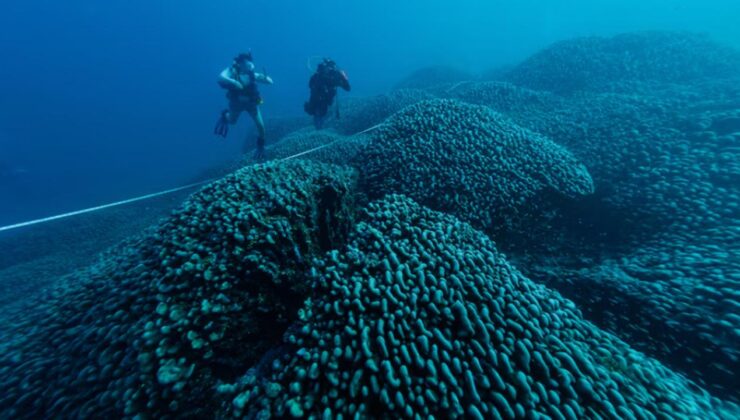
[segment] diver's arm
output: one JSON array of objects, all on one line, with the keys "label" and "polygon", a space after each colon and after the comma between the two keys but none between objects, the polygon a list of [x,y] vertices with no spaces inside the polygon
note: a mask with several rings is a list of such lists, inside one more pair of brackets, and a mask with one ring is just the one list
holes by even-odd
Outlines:
[{"label": "diver's arm", "polygon": [[220,73],[218,82],[222,85],[227,84],[225,85],[230,85],[237,89],[242,89],[243,85],[236,79],[232,78],[231,73],[231,68],[226,68]]},{"label": "diver's arm", "polygon": [[274,83],[273,79],[269,76],[263,73],[256,72],[254,73],[255,77],[255,81],[265,84],[272,84]]},{"label": "diver's arm", "polygon": [[343,89],[348,92],[352,89],[351,88],[347,74],[343,71],[339,71],[339,86]]}]

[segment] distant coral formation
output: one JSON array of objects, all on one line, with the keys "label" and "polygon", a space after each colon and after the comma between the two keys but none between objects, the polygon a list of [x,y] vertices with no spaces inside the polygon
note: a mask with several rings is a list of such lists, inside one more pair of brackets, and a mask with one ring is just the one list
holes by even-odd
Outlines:
[{"label": "distant coral formation", "polygon": [[422,100],[433,99],[434,95],[423,90],[415,89],[402,89],[385,94],[361,99],[347,100],[342,102],[342,110],[340,119],[335,119],[332,124],[338,132],[347,135],[351,135],[381,123],[387,118],[405,107],[416,103]]},{"label": "distant coral formation", "polygon": [[531,57],[512,70],[505,78],[513,83],[535,89],[567,93],[582,90],[609,90],[612,84],[628,81],[643,81],[667,83],[684,83],[703,79],[736,77],[740,69],[740,52],[718,45],[705,36],[686,33],[662,32],[639,32],[618,35],[610,38],[588,37],[558,42]]},{"label": "distant coral formation", "polygon": [[440,85],[476,79],[473,75],[457,68],[445,66],[433,66],[420,69],[409,75],[395,86],[396,89],[426,89],[435,87]]},{"label": "distant coral formation", "polygon": [[[332,130],[317,131],[312,129],[301,129],[286,136],[270,148],[270,156],[277,160],[296,157],[313,161],[334,164],[346,164],[353,161],[361,150],[366,146],[369,140],[367,135],[344,136]],[[248,164],[257,163],[256,159],[248,156],[242,164]],[[310,150],[313,152],[304,153]]]}]

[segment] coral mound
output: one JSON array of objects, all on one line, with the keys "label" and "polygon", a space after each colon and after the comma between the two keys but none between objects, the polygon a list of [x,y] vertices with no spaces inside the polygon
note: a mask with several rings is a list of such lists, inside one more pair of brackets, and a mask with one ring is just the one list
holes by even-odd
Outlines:
[{"label": "coral mound", "polygon": [[386,94],[365,98],[352,98],[341,102],[340,108],[341,112],[341,118],[333,120],[331,124],[339,133],[350,135],[355,134],[377,124],[381,123],[387,118],[405,107],[424,100],[433,99],[434,95],[423,90],[411,89],[401,89]]},{"label": "coral mound", "polygon": [[298,316],[294,308],[308,291],[305,273],[313,258],[340,244],[351,223],[353,170],[313,163],[297,162],[250,167],[232,174],[198,192],[153,234],[67,279],[50,295],[31,302],[26,310],[18,312],[0,331],[0,418],[43,418],[52,415],[67,418],[139,416],[159,418],[170,413],[203,418],[215,405],[213,387],[217,381],[230,380],[267,351]]},{"label": "coral mound", "polygon": [[447,84],[474,79],[474,76],[464,71],[452,67],[440,66],[433,66],[420,69],[407,76],[394,87],[397,89],[424,89]]},{"label": "coral mound", "polygon": [[[365,135],[345,136],[330,130],[317,131],[309,128],[293,132],[285,137],[279,142],[268,147],[267,152],[271,159],[279,160],[287,158],[297,158],[332,164],[345,164],[353,160],[357,154],[367,143],[369,138]],[[255,159],[250,157],[245,160],[244,164],[257,163]]]},{"label": "coral mound", "polygon": [[567,93],[579,90],[607,90],[615,83],[626,81],[643,81],[681,83],[702,79],[734,77],[740,72],[740,54],[733,50],[716,44],[707,37],[688,33],[672,32],[639,32],[618,35],[611,38],[590,37],[558,42],[528,59],[510,72],[505,79],[516,84],[536,89]]},{"label": "coral mound", "polygon": [[525,203],[532,205],[531,199],[544,190],[553,191],[568,197],[590,194],[594,188],[588,171],[565,149],[542,136],[518,126],[486,107],[466,104],[452,100],[430,100],[408,107],[393,116],[376,132],[368,146],[357,158],[371,197],[381,196],[387,192],[404,194],[433,209],[452,213],[480,228],[494,229],[521,210]]},{"label": "coral mound", "polygon": [[506,82],[467,82],[451,87],[446,93],[450,99],[456,99],[470,104],[485,105],[498,112],[508,115],[512,114],[517,115],[524,113],[528,115],[545,109],[552,110],[562,106],[563,99],[553,94],[526,89]]},{"label": "coral mound", "polygon": [[254,418],[316,417],[435,418],[576,418],[731,417],[711,404],[718,403],[676,375],[583,320],[574,305],[557,294],[525,278],[505,260],[488,238],[455,218],[423,208],[403,196],[392,195],[369,205],[366,217],[357,226],[344,250],[331,252],[316,273],[315,293],[306,304],[302,325],[286,335],[286,350],[260,371],[253,371],[236,384],[221,389],[234,395],[229,414]]}]

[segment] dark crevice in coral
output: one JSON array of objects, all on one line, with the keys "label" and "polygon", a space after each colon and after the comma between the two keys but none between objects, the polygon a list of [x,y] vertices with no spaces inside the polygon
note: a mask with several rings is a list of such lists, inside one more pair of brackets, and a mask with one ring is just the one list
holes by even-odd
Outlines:
[{"label": "dark crevice in coral", "polygon": [[295,228],[294,249],[281,249],[283,254],[275,257],[275,261],[284,261],[290,258],[293,269],[283,273],[281,278],[277,283],[266,273],[263,279],[253,279],[248,284],[261,285],[256,289],[244,290],[245,296],[267,296],[289,311],[284,313],[267,312],[249,321],[249,325],[259,325],[260,336],[245,336],[234,339],[235,351],[246,345],[250,346],[250,358],[245,358],[242,351],[240,361],[213,371],[215,375],[221,383],[234,383],[248,371],[259,377],[259,372],[263,370],[291,346],[284,343],[283,338],[291,328],[295,328],[299,319],[299,311],[313,292],[311,269],[315,267],[317,258],[332,250],[344,247],[355,220],[356,204],[358,200],[356,187],[336,182],[330,179],[322,179],[319,183],[324,185],[315,191],[313,212],[303,220],[304,228]]},{"label": "dark crevice in coral", "polygon": [[[320,249],[324,252],[341,247],[345,242],[351,228],[353,216],[349,210],[354,206],[347,206],[346,191],[338,191],[337,186],[331,185],[327,185],[318,193],[317,202],[317,222],[318,232],[317,236]],[[353,199],[352,202],[357,201]]]}]

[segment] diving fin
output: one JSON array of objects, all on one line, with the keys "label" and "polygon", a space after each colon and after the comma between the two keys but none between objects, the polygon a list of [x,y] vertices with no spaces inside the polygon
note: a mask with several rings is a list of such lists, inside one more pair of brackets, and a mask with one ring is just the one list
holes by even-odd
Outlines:
[{"label": "diving fin", "polygon": [[257,146],[254,152],[253,157],[254,159],[259,160],[263,160],[265,157],[265,141],[263,137],[258,137],[257,140]]},{"label": "diving fin", "polygon": [[228,110],[223,110],[218,120],[214,129],[214,134],[225,138],[227,136],[229,128],[229,122],[227,116]]}]

